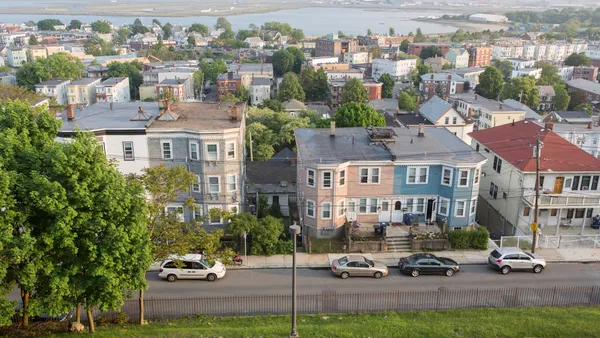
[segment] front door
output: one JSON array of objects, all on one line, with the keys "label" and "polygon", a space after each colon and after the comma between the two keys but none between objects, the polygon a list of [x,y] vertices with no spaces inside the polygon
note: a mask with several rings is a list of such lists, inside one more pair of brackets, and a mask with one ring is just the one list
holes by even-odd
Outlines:
[{"label": "front door", "polygon": [[382,201],[379,213],[379,222],[382,223],[386,223],[390,222],[390,201]]},{"label": "front door", "polygon": [[553,192],[555,194],[561,194],[563,190],[564,181],[564,177],[556,177]]},{"label": "front door", "polygon": [[430,222],[433,220],[435,208],[435,200],[433,199],[429,199],[427,203],[426,217],[426,221],[429,222]]},{"label": "front door", "polygon": [[356,220],[356,201],[354,200],[348,200],[347,203],[346,217],[349,221],[353,221]]},{"label": "front door", "polygon": [[395,223],[401,223],[403,219],[402,220],[403,215],[402,208],[402,204],[400,200],[398,200],[394,202],[392,213],[392,222]]}]

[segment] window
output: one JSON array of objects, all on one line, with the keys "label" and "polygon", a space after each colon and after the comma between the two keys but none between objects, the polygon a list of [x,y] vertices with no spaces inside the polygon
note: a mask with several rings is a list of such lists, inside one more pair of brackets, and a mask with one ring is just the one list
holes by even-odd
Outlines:
[{"label": "window", "polygon": [[190,142],[190,156],[191,160],[199,160],[199,147],[198,142]]},{"label": "window", "polygon": [[370,199],[370,207],[369,209],[370,213],[377,213],[378,211],[378,199]]},{"label": "window", "polygon": [[566,188],[570,189],[572,185],[572,178],[567,178],[565,181],[564,188]]},{"label": "window", "polygon": [[195,220],[202,220],[203,212],[203,206],[200,204],[194,204],[193,216]]},{"label": "window", "polygon": [[575,218],[583,218],[585,213],[585,209],[579,208],[581,209],[576,209],[575,216]]},{"label": "window", "polygon": [[587,209],[586,216],[586,218],[592,218],[593,213],[593,209],[592,208],[588,208],[590,209]]},{"label": "window", "polygon": [[457,117],[453,117],[453,124],[457,124]]},{"label": "window", "polygon": [[502,160],[496,156],[494,156],[493,168],[496,172],[501,173]]},{"label": "window", "polygon": [[459,170],[459,179],[458,186],[461,187],[466,187],[468,186],[469,174],[469,170],[467,169],[462,169],[464,170]]},{"label": "window", "polygon": [[161,141],[161,148],[162,158],[165,159],[172,159],[172,142],[169,140],[165,140]]},{"label": "window", "polygon": [[491,196],[495,199],[497,198],[498,186],[496,186],[492,181],[490,184],[490,192],[489,190],[490,196]]},{"label": "window", "polygon": [[362,198],[364,199],[359,199],[359,213],[363,214],[367,213],[367,199]]},{"label": "window", "polygon": [[315,218],[315,202],[311,200],[307,200],[307,205],[306,216],[310,218]]},{"label": "window", "polygon": [[237,190],[237,186],[236,175],[228,175],[227,178],[228,191],[230,192],[235,191]]},{"label": "window", "polygon": [[123,142],[123,148],[124,160],[127,161],[131,161],[135,160],[134,153],[133,142],[129,141],[125,141],[127,142]]},{"label": "window", "polygon": [[195,183],[192,184],[192,191],[195,192],[200,192],[200,177],[199,175],[195,175]]},{"label": "window", "polygon": [[183,215],[184,210],[182,206],[167,206],[166,211],[167,213],[172,214],[176,214],[177,218],[179,221],[180,222],[184,222],[184,213]]},{"label": "window", "polygon": [[568,209],[567,212],[567,217],[565,218],[569,219],[572,219],[574,215],[575,209]]},{"label": "window", "polygon": [[363,184],[379,184],[380,169],[378,168],[360,168],[360,183]]},{"label": "window", "polygon": [[314,188],[315,186],[315,171],[312,169],[307,169],[307,185]]},{"label": "window", "polygon": [[339,185],[340,187],[345,185],[346,170],[341,170],[339,173]]},{"label": "window", "polygon": [[589,190],[590,186],[591,176],[582,176],[581,181],[581,190]]},{"label": "window", "polygon": [[479,183],[480,175],[480,168],[476,168],[475,170],[474,177],[474,184],[478,184]]},{"label": "window", "polygon": [[429,167],[408,167],[407,184],[427,184],[428,172]]},{"label": "window", "polygon": [[345,209],[345,202],[346,201],[342,200],[338,202],[339,206],[338,211],[338,217],[339,217],[343,216],[345,212],[344,207]]},{"label": "window", "polygon": [[593,176],[591,188],[590,190],[596,190],[598,189],[598,185],[600,176]]},{"label": "window", "polygon": [[531,211],[530,207],[524,207],[523,212],[523,216],[527,217],[530,216],[530,211]]},{"label": "window", "polygon": [[331,189],[332,187],[332,172],[330,171],[322,171],[321,184],[321,188],[324,189]]},{"label": "window", "polygon": [[572,190],[578,190],[579,188],[579,183],[580,177],[578,176],[574,176],[573,179]]},{"label": "window", "polygon": [[418,213],[422,213],[424,212],[425,204],[425,198],[418,198],[417,201],[416,212]]},{"label": "window", "polygon": [[472,215],[476,213],[477,200],[476,198],[471,200],[470,211],[470,215]]},{"label": "window", "polygon": [[231,143],[227,143],[227,159],[235,159],[236,156],[235,151],[235,143],[229,142]]},{"label": "window", "polygon": [[349,201],[348,204],[348,208],[347,212],[356,212],[356,208],[355,201]]},{"label": "window", "polygon": [[466,207],[466,201],[464,200],[458,200],[457,202],[456,200],[455,211],[455,217],[465,217]]},{"label": "window", "polygon": [[442,180],[441,184],[447,186],[451,186],[452,184],[452,168],[443,167],[442,174]]},{"label": "window", "polygon": [[446,125],[449,124],[449,117],[445,117],[445,123]]},{"label": "window", "polygon": [[413,198],[407,198],[406,203],[406,207],[408,212],[412,212],[413,210]]},{"label": "window", "polygon": [[216,144],[208,144],[206,145],[206,149],[207,157],[206,155],[207,160],[211,161],[215,161],[218,160],[218,145]]},{"label": "window", "polygon": [[439,214],[444,216],[448,216],[448,212],[450,200],[445,198],[440,198],[439,210]]},{"label": "window", "polygon": [[327,203],[329,202],[325,203],[322,203],[321,206],[321,219],[331,219],[331,203]]},{"label": "window", "polygon": [[219,177],[217,176],[213,176],[208,178],[209,182],[209,193],[218,193],[220,192]]}]

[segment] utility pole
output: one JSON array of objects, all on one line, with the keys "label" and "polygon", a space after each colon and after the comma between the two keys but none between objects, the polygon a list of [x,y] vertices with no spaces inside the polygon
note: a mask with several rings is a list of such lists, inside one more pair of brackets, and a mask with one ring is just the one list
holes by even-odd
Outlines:
[{"label": "utility pole", "polygon": [[536,162],[536,167],[535,194],[534,217],[534,222],[531,227],[533,233],[532,242],[532,247],[531,252],[535,253],[536,248],[538,241],[538,222],[539,208],[538,203],[539,205],[540,185],[540,160],[541,148],[540,137],[538,133],[536,144],[535,152]]},{"label": "utility pole", "polygon": [[253,161],[253,154],[252,135],[250,130],[249,134],[250,144],[250,160]]}]

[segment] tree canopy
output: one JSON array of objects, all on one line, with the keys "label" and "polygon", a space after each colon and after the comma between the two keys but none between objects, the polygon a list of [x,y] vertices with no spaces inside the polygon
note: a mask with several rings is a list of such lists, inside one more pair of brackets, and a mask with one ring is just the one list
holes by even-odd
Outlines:
[{"label": "tree canopy", "polygon": [[79,29],[81,28],[82,22],[76,19],[74,19],[70,21],[69,28],[72,29]]},{"label": "tree canopy", "polygon": [[98,20],[96,21],[91,23],[91,27],[93,31],[99,33],[106,34],[111,32],[111,28],[110,23],[104,20]]},{"label": "tree canopy", "polygon": [[420,55],[421,60],[425,60],[429,58],[434,57],[442,56],[443,54],[441,49],[437,46],[429,46],[422,49]]},{"label": "tree canopy", "polygon": [[502,90],[504,84],[502,73],[497,68],[493,66],[489,66],[480,74],[479,79],[479,83],[475,89],[478,94],[490,99],[496,99]]},{"label": "tree canopy", "polygon": [[502,93],[502,99],[513,99],[521,102],[531,108],[536,109],[539,104],[539,97],[538,90],[536,86],[536,82],[534,78],[529,76],[523,77],[517,77],[513,78],[506,84]]},{"label": "tree canopy", "polygon": [[338,108],[334,117],[337,127],[363,127],[376,126],[383,127],[386,125],[384,116],[376,111],[373,107],[366,104],[367,103],[348,102]]},{"label": "tree canopy", "polygon": [[[414,37],[414,43],[418,43],[425,42],[427,41],[427,37],[423,34],[421,28],[417,28],[417,32],[415,36]],[[409,35],[410,37],[410,32]]]},{"label": "tree canopy", "polygon": [[25,87],[31,90],[34,90],[34,85],[39,83],[41,81],[49,80],[51,77],[57,79],[78,79],[82,77],[84,73],[85,67],[79,59],[66,53],[58,53],[49,56],[46,58],[39,58],[32,62],[25,63],[17,72],[16,77],[18,85]]},{"label": "tree canopy", "polygon": [[195,32],[199,33],[203,36],[207,36],[208,34],[208,27],[202,24],[194,23],[189,27],[187,31],[191,33],[191,32]]},{"label": "tree canopy", "polygon": [[217,30],[222,28],[223,29],[226,31],[231,31],[232,29],[232,27],[228,20],[224,17],[219,17],[215,25],[215,29],[217,29]]},{"label": "tree canopy", "polygon": [[135,60],[130,62],[118,62],[114,61],[108,64],[108,73],[109,77],[128,77],[130,86],[130,96],[132,100],[139,99],[139,87],[143,82],[143,78],[140,72],[143,68],[143,64],[139,60]]},{"label": "tree canopy", "polygon": [[305,93],[301,86],[297,76],[293,73],[289,72],[284,75],[282,82],[279,87],[278,92],[278,97],[279,101],[284,102],[291,99],[295,99],[301,102],[304,102],[306,97]]},{"label": "tree canopy", "polygon": [[574,53],[570,55],[569,55],[565,61],[564,60],[564,64],[567,66],[576,66],[574,67],[583,66],[591,66],[592,64],[591,59],[584,53]]},{"label": "tree canopy", "polygon": [[272,61],[273,67],[275,74],[280,76],[289,72],[293,71],[296,64],[296,56],[286,49],[275,52],[272,57]]},{"label": "tree canopy", "polygon": [[[113,48],[113,46],[111,42],[105,40],[98,37],[93,37],[88,39],[84,45],[84,50],[85,48],[86,53],[95,56],[99,56],[116,55],[117,53]],[[120,39],[120,34],[116,37]],[[127,38],[125,36],[125,43]]]},{"label": "tree canopy", "polygon": [[306,95],[306,99],[312,101],[322,101],[326,99],[329,94],[328,79],[326,74],[324,70],[320,67],[316,72],[311,68],[305,68],[299,75],[301,85]]},{"label": "tree canopy", "polygon": [[227,72],[227,66],[223,60],[218,59],[210,63],[203,61],[200,62],[200,69],[204,74],[206,80],[210,80],[213,84],[217,82],[217,78],[219,75]]},{"label": "tree canopy", "polygon": [[409,111],[414,111],[416,108],[415,98],[405,91],[401,91],[398,96],[398,108],[402,110]]},{"label": "tree canopy", "polygon": [[382,97],[385,98],[392,98],[393,94],[393,90],[395,85],[395,81],[393,77],[389,74],[387,73],[383,73],[378,80],[379,82],[383,83],[382,90]]},{"label": "tree canopy", "polygon": [[58,26],[63,24],[60,20],[56,19],[44,19],[37,22],[37,24],[38,30],[43,31],[50,31],[54,30],[54,26]]},{"label": "tree canopy", "polygon": [[351,102],[362,103],[368,103],[369,101],[368,91],[367,90],[360,79],[356,78],[352,78],[343,86],[341,96],[341,100],[342,104]]},{"label": "tree canopy", "polygon": [[510,61],[497,59],[498,60],[494,60],[493,65],[501,72],[503,77],[505,81],[509,81],[511,77],[513,68],[512,69],[512,65]]}]

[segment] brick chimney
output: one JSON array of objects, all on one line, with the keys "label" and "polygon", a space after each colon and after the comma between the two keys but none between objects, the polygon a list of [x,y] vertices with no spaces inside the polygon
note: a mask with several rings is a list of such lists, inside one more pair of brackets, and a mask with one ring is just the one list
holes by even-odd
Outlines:
[{"label": "brick chimney", "polygon": [[468,113],[467,115],[470,120],[472,117],[472,109],[470,106],[468,109]]},{"label": "brick chimney", "polygon": [[501,101],[499,104],[499,109],[502,110],[503,110],[503,104]]},{"label": "brick chimney", "polygon": [[424,133],[424,125],[421,123],[420,122],[418,129],[418,135],[416,136],[420,137],[424,137],[425,136]]},{"label": "brick chimney", "polygon": [[73,121],[75,118],[74,108],[72,104],[69,104],[66,109],[67,119],[69,121]]},{"label": "brick chimney", "polygon": [[335,133],[336,131],[335,126],[335,122],[336,121],[332,120],[330,122],[330,137],[335,137]]},{"label": "brick chimney", "polygon": [[231,120],[234,121],[238,121],[238,117],[237,106],[238,105],[234,104],[231,109]]},{"label": "brick chimney", "polygon": [[554,123],[552,122],[546,122],[545,125],[545,129],[552,131],[553,129],[553,127]]},{"label": "brick chimney", "polygon": [[592,129],[593,125],[593,121],[589,121],[588,124],[587,129]]}]

